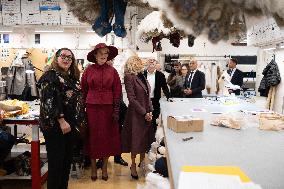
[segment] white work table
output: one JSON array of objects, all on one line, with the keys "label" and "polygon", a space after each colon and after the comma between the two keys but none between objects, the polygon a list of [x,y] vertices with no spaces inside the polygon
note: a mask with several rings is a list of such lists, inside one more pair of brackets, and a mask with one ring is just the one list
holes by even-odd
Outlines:
[{"label": "white work table", "polygon": [[[257,116],[246,115],[238,110],[263,110],[255,104],[251,104],[244,101],[242,103],[230,105],[225,105],[204,99],[174,99],[174,102],[168,102],[163,99],[161,103],[162,124],[164,128],[167,151],[168,164],[170,179],[173,188],[177,189],[179,176],[182,166],[191,165],[202,166],[200,165],[233,166],[237,166],[255,183],[260,185],[264,189],[284,189],[284,132],[266,131],[262,131],[257,128],[258,124]],[[176,133],[167,128],[167,115],[192,115],[204,119],[204,132]],[[219,115],[210,112],[233,112],[244,120],[244,128],[240,130],[236,130],[227,128],[211,126],[210,124],[213,119]],[[191,108],[204,108],[208,112],[192,112]],[[185,142],[181,139],[192,136],[194,138]]]}]

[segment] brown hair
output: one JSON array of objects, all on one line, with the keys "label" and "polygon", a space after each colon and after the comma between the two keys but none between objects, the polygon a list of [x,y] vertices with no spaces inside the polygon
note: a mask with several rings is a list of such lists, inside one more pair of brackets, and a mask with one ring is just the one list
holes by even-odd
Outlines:
[{"label": "brown hair", "polygon": [[[66,48],[60,48],[55,54],[55,55],[51,64],[49,68],[49,70],[52,69],[54,69],[62,74],[62,75],[67,76],[69,74],[69,77],[73,78],[71,79],[79,80],[80,76],[80,72],[77,65],[75,57],[73,53],[70,49]],[[66,50],[70,52],[72,56],[72,62],[69,68],[69,73],[63,70],[63,69],[58,66],[58,61],[57,63],[58,58],[63,50]]]},{"label": "brown hair", "polygon": [[172,65],[175,66],[181,66],[181,63],[177,61],[174,61]]},{"label": "brown hair", "polygon": [[189,64],[187,63],[184,64],[183,65],[182,63],[181,68],[185,66],[189,72]]},{"label": "brown hair", "polygon": [[238,64],[238,60],[235,58],[231,58],[230,60],[236,64]]}]

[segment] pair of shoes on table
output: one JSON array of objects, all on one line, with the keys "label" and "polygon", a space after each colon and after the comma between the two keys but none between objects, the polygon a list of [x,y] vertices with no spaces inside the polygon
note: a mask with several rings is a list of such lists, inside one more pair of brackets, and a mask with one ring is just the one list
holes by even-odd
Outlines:
[{"label": "pair of shoes on table", "polygon": [[128,164],[124,159],[123,161],[122,157],[114,157],[114,163],[119,164],[124,166],[128,166]]}]

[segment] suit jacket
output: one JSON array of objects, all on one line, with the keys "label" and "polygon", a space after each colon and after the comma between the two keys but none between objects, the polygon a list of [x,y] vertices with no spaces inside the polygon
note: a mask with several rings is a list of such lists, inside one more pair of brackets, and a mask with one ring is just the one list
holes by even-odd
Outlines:
[{"label": "suit jacket", "polygon": [[[170,93],[167,85],[165,76],[162,72],[158,71],[156,71],[155,74],[155,80],[154,95],[154,99],[159,101],[161,97],[161,91],[162,89],[164,93],[167,98],[170,98]],[[147,78],[147,75],[148,73],[146,69],[144,72],[145,77]]]},{"label": "suit jacket", "polygon": [[87,67],[82,76],[81,83],[83,98],[86,104],[114,104],[118,109],[119,107],[119,102],[121,98],[122,93],[122,89],[121,82],[119,76],[117,72],[113,67],[106,64],[102,65],[94,64]]},{"label": "suit jacket", "polygon": [[[198,70],[196,70],[196,71],[193,78],[192,79],[191,86],[192,94],[190,95],[186,95],[187,98],[202,98],[202,90],[206,89],[205,88],[205,74],[202,72]],[[190,71],[185,78],[185,82],[184,86],[186,88],[184,89],[189,88],[190,82],[191,81],[188,81],[190,75]]]},{"label": "suit jacket", "polygon": [[[243,83],[243,72],[238,69],[236,69],[233,75],[232,77],[231,75],[231,83],[235,85],[237,85],[241,87],[242,87]],[[236,95],[240,95],[240,90],[235,90],[233,91]],[[229,70],[227,70],[228,75],[229,74]]]}]

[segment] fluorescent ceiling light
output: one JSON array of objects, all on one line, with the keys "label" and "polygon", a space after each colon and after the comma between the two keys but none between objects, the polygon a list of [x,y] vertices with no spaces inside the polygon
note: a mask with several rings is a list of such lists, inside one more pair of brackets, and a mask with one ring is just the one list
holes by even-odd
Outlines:
[{"label": "fluorescent ceiling light", "polygon": [[96,31],[90,30],[86,30],[87,33],[94,33]]},{"label": "fluorescent ceiling light", "polygon": [[14,31],[10,30],[0,30],[0,33],[12,33]]},{"label": "fluorescent ceiling light", "polygon": [[280,48],[284,48],[284,45],[283,45],[281,46],[280,47]]},{"label": "fluorescent ceiling light", "polygon": [[62,30],[35,30],[35,33],[61,33],[65,31]]},{"label": "fluorescent ceiling light", "polygon": [[277,48],[273,47],[271,48],[267,48],[262,50],[268,51],[271,50],[275,50]]}]

